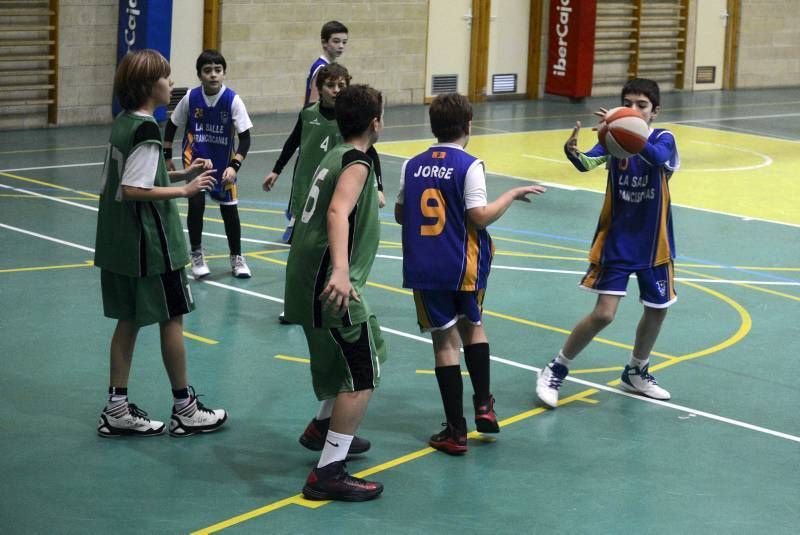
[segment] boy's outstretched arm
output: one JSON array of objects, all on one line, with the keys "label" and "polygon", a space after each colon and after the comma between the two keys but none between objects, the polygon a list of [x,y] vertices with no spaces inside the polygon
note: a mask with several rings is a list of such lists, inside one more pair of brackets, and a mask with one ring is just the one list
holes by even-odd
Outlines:
[{"label": "boy's outstretched arm", "polygon": [[528,194],[539,195],[546,191],[545,186],[535,185],[530,185],[511,189],[502,194],[494,201],[484,206],[471,208],[467,210],[467,214],[470,221],[477,227],[481,229],[490,225],[501,217],[507,210],[514,200],[520,200],[526,202],[532,202],[527,196]]},{"label": "boy's outstretched arm", "polygon": [[183,197],[190,197],[196,194],[202,190],[212,188],[216,181],[213,177],[214,169],[210,169],[204,171],[194,179],[181,186],[174,186],[145,188],[125,185],[121,185],[123,200],[129,201],[143,201],[162,200]]},{"label": "boy's outstretched arm", "polygon": [[280,174],[299,146],[301,141],[301,130],[302,126],[301,115],[298,113],[298,118],[292,131],[286,140],[279,156],[273,167],[272,171],[265,176],[262,186],[263,191],[269,192],[274,186]]}]

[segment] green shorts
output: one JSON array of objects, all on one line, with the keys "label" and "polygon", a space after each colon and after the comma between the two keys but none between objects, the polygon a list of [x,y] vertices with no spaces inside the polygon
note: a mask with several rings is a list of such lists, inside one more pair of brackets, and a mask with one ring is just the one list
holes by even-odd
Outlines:
[{"label": "green shorts", "polygon": [[194,309],[194,303],[185,270],[182,269],[158,275],[140,278],[122,275],[101,269],[101,283],[104,311],[106,317],[122,320],[134,321],[137,325],[142,326],[160,322],[186,314]]},{"label": "green shorts", "polygon": [[303,326],[310,352],[312,380],[315,393],[319,400],[331,399],[341,392],[350,392],[374,389],[380,384],[380,364],[386,360],[386,349],[376,317],[370,316],[368,321],[348,327],[326,329]]}]

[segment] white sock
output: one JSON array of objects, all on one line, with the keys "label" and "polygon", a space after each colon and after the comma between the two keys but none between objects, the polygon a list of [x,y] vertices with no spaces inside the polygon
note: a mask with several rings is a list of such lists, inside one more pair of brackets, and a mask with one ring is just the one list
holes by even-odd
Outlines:
[{"label": "white sock", "polygon": [[346,457],[353,439],[353,435],[346,435],[337,433],[329,429],[327,434],[325,444],[319,461],[317,467],[323,467],[338,461],[344,461]]},{"label": "white sock", "polygon": [[336,398],[333,398],[321,401],[316,418],[318,420],[322,420],[327,419],[331,417]]},{"label": "white sock", "polygon": [[563,350],[559,350],[559,352],[557,356],[554,360],[556,361],[555,362],[568,368],[571,364],[573,359],[569,359],[563,354]]},{"label": "white sock", "polygon": [[174,402],[174,405],[175,409],[179,411],[184,408],[191,402],[192,398],[190,395],[189,397],[185,398],[173,398]]},{"label": "white sock", "polygon": [[124,403],[127,403],[128,399],[128,395],[121,395],[113,394],[115,395],[110,395],[106,405],[106,408],[110,410],[115,408]]},{"label": "white sock", "polygon": [[633,356],[633,354],[631,354],[629,365],[633,367],[638,367],[640,370],[649,363],[649,355],[643,359],[638,359]]}]

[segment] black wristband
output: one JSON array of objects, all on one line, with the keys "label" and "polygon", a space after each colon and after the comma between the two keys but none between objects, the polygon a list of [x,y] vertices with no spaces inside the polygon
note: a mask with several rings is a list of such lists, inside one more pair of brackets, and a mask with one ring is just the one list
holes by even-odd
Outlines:
[{"label": "black wristband", "polygon": [[163,150],[165,160],[171,160],[173,156],[173,152],[172,147],[164,147]]},{"label": "black wristband", "polygon": [[238,173],[239,170],[241,166],[241,161],[235,158],[234,158],[229,162],[228,166],[231,167]]}]

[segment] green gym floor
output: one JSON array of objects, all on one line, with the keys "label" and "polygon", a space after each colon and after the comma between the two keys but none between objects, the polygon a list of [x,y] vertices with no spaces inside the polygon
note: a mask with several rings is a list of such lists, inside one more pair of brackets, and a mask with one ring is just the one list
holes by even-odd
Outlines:
[{"label": "green gym floor", "polygon": [[[369,453],[349,460],[350,471],[385,483],[381,498],[360,504],[304,501],[298,493],[318,454],[303,449],[296,440],[318,405],[311,391],[307,347],[300,327],[279,325],[287,248],[279,243],[291,176],[291,164],[269,195],[260,188],[296,118],[293,114],[256,116],[254,145],[239,177],[244,248],[254,275],[249,281],[231,278],[221,217],[213,202],[207,205],[204,241],[213,275],[204,283],[192,282],[197,309],[185,318],[190,377],[207,406],[227,408],[231,419],[221,432],[189,438],[100,439],[94,429],[106,397],[109,341],[115,323],[102,315],[98,270],[91,266],[100,172],[109,126],[6,132],[0,145],[0,352],[5,370],[0,376],[0,533],[354,533],[367,530],[387,533],[797,533],[800,525],[800,389],[796,380],[800,334],[800,135],[797,89],[664,94],[659,123],[675,131],[683,166],[671,181],[677,250],[678,302],[672,307],[653,354],[651,369],[673,396],[668,404],[624,394],[615,388],[642,308],[634,281],[614,323],[579,358],[556,411],[541,408],[534,393],[535,371],[553,357],[576,322],[593,307],[594,296],[577,288],[603,197],[605,171],[580,174],[564,164],[561,147],[576,119],[584,123],[579,147],[590,148],[594,108],[615,105],[613,97],[572,104],[556,98],[477,105],[470,149],[487,161],[490,197],[532,179],[549,184],[549,191],[531,204],[517,203],[491,230],[497,247],[484,316],[493,354],[492,381],[503,432],[490,438],[471,433],[467,455],[455,459],[425,446],[443,419],[429,338],[418,333],[412,299],[401,286],[400,230],[391,217],[402,158],[424,148],[430,140],[425,106],[388,108],[380,144],[388,204],[382,211],[382,241],[367,295],[384,329],[390,357],[359,433],[374,443]],[[132,400],[159,420],[168,420],[172,397],[160,358],[157,327],[140,333],[129,389]],[[465,376],[465,406],[469,411],[471,385]]]}]

